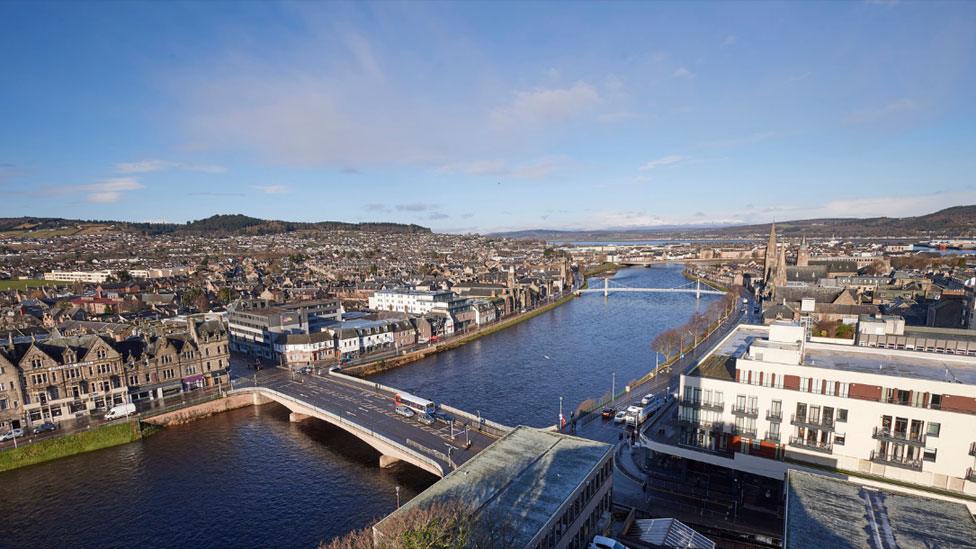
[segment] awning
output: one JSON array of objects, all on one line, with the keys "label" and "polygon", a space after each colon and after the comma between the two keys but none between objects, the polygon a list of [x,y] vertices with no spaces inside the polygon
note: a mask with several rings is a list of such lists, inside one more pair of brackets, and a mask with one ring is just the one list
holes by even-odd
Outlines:
[{"label": "awning", "polygon": [[183,378],[182,381],[185,384],[191,384],[196,383],[203,380],[204,376],[201,374],[197,374]]}]

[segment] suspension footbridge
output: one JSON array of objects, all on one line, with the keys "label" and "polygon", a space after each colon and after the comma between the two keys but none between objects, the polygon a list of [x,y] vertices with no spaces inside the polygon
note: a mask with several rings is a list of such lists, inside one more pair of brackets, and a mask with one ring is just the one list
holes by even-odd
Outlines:
[{"label": "suspension footbridge", "polygon": [[605,297],[612,292],[631,292],[654,293],[679,293],[694,294],[697,300],[703,295],[724,295],[726,292],[719,291],[706,286],[706,289],[702,289],[700,278],[683,286],[671,288],[650,288],[630,287],[616,280],[611,286],[609,277],[605,277],[604,280],[603,288],[590,288],[577,290],[577,294],[602,292]]}]

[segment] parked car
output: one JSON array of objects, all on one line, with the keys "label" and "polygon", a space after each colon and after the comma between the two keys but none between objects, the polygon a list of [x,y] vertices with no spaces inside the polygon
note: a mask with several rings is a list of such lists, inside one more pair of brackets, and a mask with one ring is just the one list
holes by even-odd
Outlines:
[{"label": "parked car", "polygon": [[613,419],[614,423],[622,423],[626,420],[627,416],[627,412],[624,410],[622,410],[617,412]]},{"label": "parked car", "polygon": [[24,430],[20,428],[15,428],[0,436],[0,441],[5,441],[12,440],[15,438],[19,438],[24,436]]},{"label": "parked car", "polygon": [[39,434],[52,431],[54,431],[59,427],[55,423],[48,421],[41,424],[34,428],[34,434]]},{"label": "parked car", "polygon": [[406,417],[413,417],[415,414],[414,410],[406,406],[402,405],[395,406],[395,412],[400,415]]},{"label": "parked car", "polygon": [[418,421],[426,425],[432,425],[437,421],[429,414],[423,413],[418,415]]},{"label": "parked car", "polygon": [[605,419],[612,419],[614,416],[615,412],[616,412],[614,408],[610,407],[606,407],[601,411],[601,416]]},{"label": "parked car", "polygon": [[129,403],[120,405],[114,406],[107,412],[104,418],[106,420],[112,420],[130,415],[136,413],[135,404]]},{"label": "parked car", "polygon": [[312,368],[308,366],[305,366],[300,368],[296,371],[300,374],[311,374],[312,372]]},{"label": "parked car", "polygon": [[628,549],[626,546],[612,538],[601,536],[595,536],[593,540],[590,544],[588,549]]}]

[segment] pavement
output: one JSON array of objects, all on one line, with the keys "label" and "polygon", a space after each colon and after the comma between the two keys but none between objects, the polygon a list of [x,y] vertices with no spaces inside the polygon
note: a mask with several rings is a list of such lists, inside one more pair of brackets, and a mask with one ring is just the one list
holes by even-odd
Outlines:
[{"label": "pavement", "polygon": [[[479,430],[477,423],[463,418],[455,418],[452,438],[451,423],[439,418],[434,425],[421,424],[416,417],[408,418],[396,413],[392,395],[387,392],[327,374],[300,374],[274,369],[258,372],[257,381],[259,386],[278,391],[286,395],[337,415],[363,428],[399,443],[409,448],[420,446],[449,456],[455,465],[461,465],[496,440],[494,436]],[[249,376],[233,381],[235,389],[254,385]],[[441,458],[431,455],[445,466],[447,472],[453,468]]]}]

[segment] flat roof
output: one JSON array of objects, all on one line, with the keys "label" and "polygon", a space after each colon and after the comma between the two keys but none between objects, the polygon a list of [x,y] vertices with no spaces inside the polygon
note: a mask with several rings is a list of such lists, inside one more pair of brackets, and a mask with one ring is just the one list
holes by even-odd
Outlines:
[{"label": "flat roof", "polygon": [[917,351],[899,351],[887,350],[883,353],[861,347],[849,346],[837,346],[836,350],[813,344],[806,344],[802,365],[825,369],[856,372],[924,380],[948,382],[958,382],[969,385],[976,385],[976,360],[960,356]]},{"label": "flat roof", "polygon": [[398,514],[411,509],[444,501],[464,502],[470,506],[475,514],[502,518],[514,531],[511,539],[513,546],[524,547],[539,532],[590,473],[614,448],[609,444],[520,425],[498,440],[377,524],[374,528],[382,533],[385,524]]},{"label": "flat roof", "polygon": [[857,483],[790,469],[787,480],[787,504],[785,549],[855,548],[934,547],[976,548],[976,522],[964,504],[862,486]]}]

